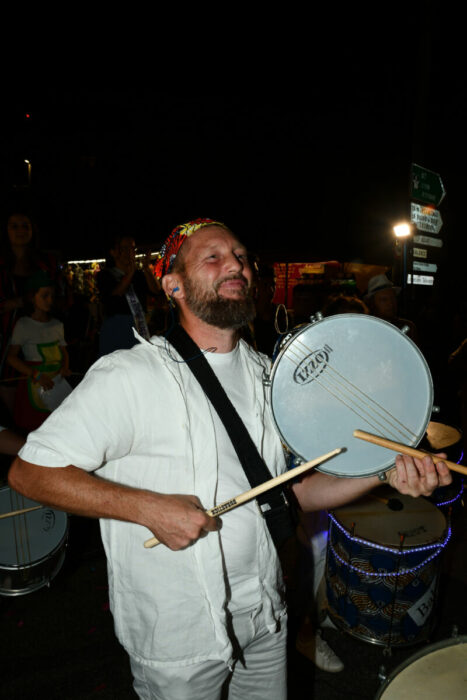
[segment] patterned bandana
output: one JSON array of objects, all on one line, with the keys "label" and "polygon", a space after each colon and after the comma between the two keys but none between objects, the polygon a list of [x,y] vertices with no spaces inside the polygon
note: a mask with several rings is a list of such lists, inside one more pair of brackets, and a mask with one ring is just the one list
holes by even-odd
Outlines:
[{"label": "patterned bandana", "polygon": [[188,237],[203,227],[214,225],[224,228],[228,228],[223,223],[207,218],[199,218],[176,227],[171,233],[163,245],[159,253],[158,260],[155,266],[155,276],[160,279],[171,271],[176,257],[182,245]]}]

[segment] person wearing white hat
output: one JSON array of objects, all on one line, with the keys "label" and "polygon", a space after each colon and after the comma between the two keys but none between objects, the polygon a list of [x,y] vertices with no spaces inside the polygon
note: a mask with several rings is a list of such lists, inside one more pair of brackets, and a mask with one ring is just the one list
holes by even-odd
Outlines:
[{"label": "person wearing white hat", "polygon": [[384,274],[381,274],[371,277],[368,284],[368,289],[364,299],[368,306],[371,314],[396,326],[401,329],[405,326],[409,327],[408,335],[414,342],[418,343],[418,334],[415,324],[410,320],[398,317],[398,308],[397,297],[400,291],[400,287],[395,286],[391,280]]}]

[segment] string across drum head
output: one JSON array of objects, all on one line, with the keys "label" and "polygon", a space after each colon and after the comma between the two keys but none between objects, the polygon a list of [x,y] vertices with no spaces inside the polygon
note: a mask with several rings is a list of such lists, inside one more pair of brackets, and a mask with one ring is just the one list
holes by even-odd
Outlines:
[{"label": "string across drum head", "polygon": [[416,345],[396,327],[375,317],[359,314],[343,314],[333,316],[301,328],[290,339],[277,357],[271,372],[271,402],[274,420],[284,443],[293,454],[306,461],[337,447],[345,447],[346,451],[319,467],[320,471],[340,476],[362,477],[376,474],[386,470],[394,464],[395,456],[393,451],[353,438],[353,430],[360,429],[411,446],[417,446],[426,430],[432,412],[433,386],[428,365]]}]

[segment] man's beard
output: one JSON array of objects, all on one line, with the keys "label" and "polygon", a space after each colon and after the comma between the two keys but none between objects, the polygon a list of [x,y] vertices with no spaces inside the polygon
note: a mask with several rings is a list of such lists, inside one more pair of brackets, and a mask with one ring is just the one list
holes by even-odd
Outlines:
[{"label": "man's beard", "polygon": [[[198,282],[193,282],[185,276],[184,283],[185,301],[189,309],[200,319],[206,323],[218,328],[236,330],[246,325],[255,318],[255,307],[250,288],[245,285],[243,298],[234,299],[221,297],[218,293],[218,289],[225,280],[219,281],[213,290],[202,290]],[[226,279],[241,279],[243,275],[236,275]]]}]

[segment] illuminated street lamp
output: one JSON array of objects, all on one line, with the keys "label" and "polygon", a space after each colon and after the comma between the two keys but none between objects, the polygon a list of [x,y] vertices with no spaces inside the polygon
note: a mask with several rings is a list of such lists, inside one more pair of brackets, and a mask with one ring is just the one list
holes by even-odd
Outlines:
[{"label": "illuminated street lamp", "polygon": [[393,227],[393,231],[396,238],[396,245],[399,244],[399,239],[402,243],[403,256],[402,275],[402,283],[401,285],[403,292],[406,288],[407,282],[407,242],[412,233],[412,226],[405,222],[401,222]]},{"label": "illuminated street lamp", "polygon": [[412,231],[411,225],[406,223],[402,223],[395,225],[393,228],[394,233],[397,238],[406,238],[411,235]]}]

